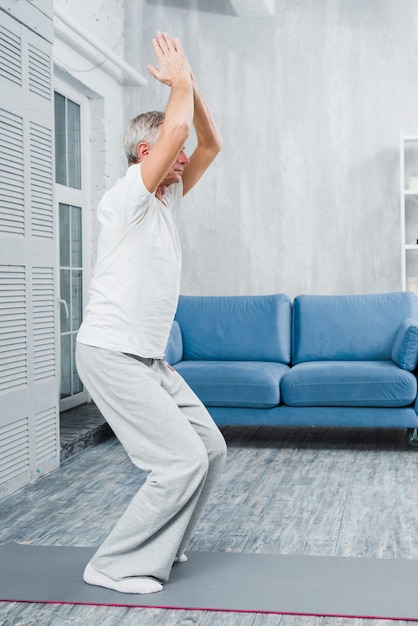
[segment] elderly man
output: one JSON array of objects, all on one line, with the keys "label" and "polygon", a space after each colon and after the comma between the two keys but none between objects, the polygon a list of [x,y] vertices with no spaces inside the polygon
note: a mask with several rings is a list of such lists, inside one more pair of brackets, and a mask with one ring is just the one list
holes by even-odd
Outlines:
[{"label": "elderly man", "polygon": [[[225,441],[205,408],[185,382],[164,360],[164,353],[178,301],[181,269],[181,248],[172,213],[186,193],[194,186],[221,149],[222,140],[207,104],[193,75],[178,38],[171,39],[166,33],[158,33],[152,43],[159,66],[148,66],[151,75],[171,89],[165,113],[152,112],[141,115],[132,120],[126,132],[125,145],[129,166],[126,174],[103,197],[97,210],[101,225],[97,260],[93,275],[85,318],[78,334],[76,355],[78,372],[87,389],[134,464],[147,471],[147,478],[118,522],[87,565],[84,574],[85,582],[127,593],[153,593],[161,590],[170,573],[173,562],[188,560],[183,551],[224,466],[226,454]],[[184,147],[193,124],[198,144],[189,159]]]}]

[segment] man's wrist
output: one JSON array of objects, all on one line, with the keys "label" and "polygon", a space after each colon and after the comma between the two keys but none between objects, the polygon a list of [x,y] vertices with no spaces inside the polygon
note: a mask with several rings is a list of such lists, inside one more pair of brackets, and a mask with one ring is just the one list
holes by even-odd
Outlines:
[{"label": "man's wrist", "polygon": [[174,89],[184,88],[191,89],[192,87],[192,83],[191,76],[186,75],[179,77],[175,77],[171,82],[171,87]]}]

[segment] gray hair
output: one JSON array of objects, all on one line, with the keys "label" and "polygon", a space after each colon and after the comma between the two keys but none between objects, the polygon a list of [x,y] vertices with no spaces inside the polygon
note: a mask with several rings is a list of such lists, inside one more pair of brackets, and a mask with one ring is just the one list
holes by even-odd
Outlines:
[{"label": "gray hair", "polygon": [[134,164],[138,162],[137,147],[141,142],[145,142],[151,144],[155,143],[159,133],[160,127],[164,120],[164,112],[156,111],[151,111],[137,116],[130,121],[126,130],[124,138],[124,145],[127,158],[129,164]]}]

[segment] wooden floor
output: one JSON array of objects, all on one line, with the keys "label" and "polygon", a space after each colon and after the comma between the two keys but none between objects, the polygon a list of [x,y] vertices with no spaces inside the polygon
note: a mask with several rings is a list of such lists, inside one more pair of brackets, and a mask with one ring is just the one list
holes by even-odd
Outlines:
[{"label": "wooden floor", "polygon": [[[269,553],[381,557],[418,559],[418,453],[406,445],[404,431],[344,429],[282,429],[284,428],[224,428],[229,450],[226,470],[189,549],[208,551],[237,551]],[[116,521],[143,479],[143,473],[133,467],[116,440],[111,438],[66,461],[60,469],[0,501],[0,543],[11,541],[34,544],[93,546],[98,545]],[[175,625],[226,626],[345,626],[406,625],[414,622],[191,611],[10,603],[0,603],[0,626],[96,626],[170,626]]]}]

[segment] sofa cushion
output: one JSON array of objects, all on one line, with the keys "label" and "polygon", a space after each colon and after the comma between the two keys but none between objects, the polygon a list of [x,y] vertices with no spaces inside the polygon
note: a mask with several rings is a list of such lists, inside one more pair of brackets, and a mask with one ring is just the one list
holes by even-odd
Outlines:
[{"label": "sofa cushion", "polygon": [[174,366],[206,406],[269,408],[276,406],[280,403],[280,381],[290,368],[284,364],[267,362],[235,362],[213,361],[182,361]]},{"label": "sofa cushion", "polygon": [[341,406],[364,407],[398,407],[407,406],[414,402],[417,394],[417,380],[413,374],[400,368],[391,361],[379,361],[363,362],[345,361],[319,362],[296,364],[283,378],[281,384],[281,397],[284,404],[292,406]]},{"label": "sofa cushion", "polygon": [[289,363],[291,346],[290,334],[291,326],[291,303],[287,295],[276,294],[267,296],[180,296],[176,316],[176,320],[180,323],[183,340],[183,360],[267,361]]},{"label": "sofa cushion", "polygon": [[400,326],[396,337],[392,352],[392,359],[398,366],[409,371],[413,371],[417,367],[418,359],[418,325],[408,318]]},{"label": "sofa cushion", "polygon": [[418,313],[417,296],[410,292],[398,292],[394,293],[348,296],[299,296],[295,298],[293,310],[293,363],[300,363],[308,361],[345,360],[391,360],[392,350],[399,327],[406,317],[418,322]]}]

